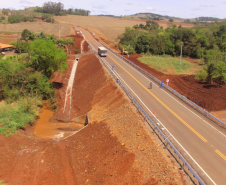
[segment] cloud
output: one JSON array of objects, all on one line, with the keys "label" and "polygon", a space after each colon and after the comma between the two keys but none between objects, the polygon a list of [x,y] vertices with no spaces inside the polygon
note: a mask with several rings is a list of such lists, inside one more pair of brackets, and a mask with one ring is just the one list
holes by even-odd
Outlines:
[{"label": "cloud", "polygon": [[107,6],[99,5],[97,6],[93,6],[93,8],[98,9],[105,9],[106,7]]},{"label": "cloud", "polygon": [[151,7],[148,7],[145,9],[150,10],[155,10]]},{"label": "cloud", "polygon": [[133,3],[125,3],[128,5],[133,5]]},{"label": "cloud", "polygon": [[32,4],[33,4],[33,3],[26,0],[21,0],[19,3]]},{"label": "cloud", "polygon": [[126,9],[123,11],[131,11],[127,9]]},{"label": "cloud", "polygon": [[205,4],[201,4],[198,6],[203,8],[210,7],[217,7],[214,5],[209,5]]}]

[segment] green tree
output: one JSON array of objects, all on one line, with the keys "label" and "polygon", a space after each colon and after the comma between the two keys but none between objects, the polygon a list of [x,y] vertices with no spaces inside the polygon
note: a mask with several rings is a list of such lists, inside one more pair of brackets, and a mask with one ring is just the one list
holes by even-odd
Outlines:
[{"label": "green tree", "polygon": [[200,69],[196,75],[195,74],[195,79],[203,81],[205,81],[207,77],[207,72],[205,70],[201,69],[201,71]]},{"label": "green tree", "polygon": [[67,38],[65,41],[65,45],[66,43],[68,45],[67,54],[69,50],[70,54],[71,54],[71,45],[75,46],[74,45],[74,41],[73,38],[69,38],[71,37]]},{"label": "green tree", "polygon": [[24,29],[21,34],[21,40],[29,41],[27,40],[29,40],[29,36],[31,33],[28,29]]},{"label": "green tree", "polygon": [[43,32],[40,32],[37,36],[38,39],[45,39],[46,38],[46,34],[42,31]]},{"label": "green tree", "polygon": [[62,50],[57,48],[53,42],[49,40],[36,40],[32,42],[31,41],[30,48],[30,53],[29,51],[31,61],[31,65],[35,70],[39,71],[43,71],[44,75],[45,75],[49,78],[52,74],[54,71],[59,70],[61,71],[66,69],[68,67],[67,66],[65,62],[67,58],[67,56]]},{"label": "green tree", "polygon": [[53,34],[49,34],[46,38],[46,40],[50,40],[54,43],[56,44],[56,39]]},{"label": "green tree", "polygon": [[139,53],[144,53],[148,52],[150,47],[151,41],[150,36],[146,35],[142,35],[138,37],[136,47],[136,51]]},{"label": "green tree", "polygon": [[215,64],[215,68],[211,74],[212,76],[213,74],[213,78],[215,82],[216,81],[219,88],[220,83],[226,83],[226,63],[224,62],[219,62],[216,66]]},{"label": "green tree", "polygon": [[62,39],[58,39],[57,41],[56,39],[56,43],[57,47],[62,49],[65,48],[65,41]]}]

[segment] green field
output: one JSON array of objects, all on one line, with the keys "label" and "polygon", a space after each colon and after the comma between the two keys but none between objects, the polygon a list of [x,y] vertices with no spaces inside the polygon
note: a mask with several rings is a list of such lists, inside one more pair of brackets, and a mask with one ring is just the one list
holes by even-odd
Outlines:
[{"label": "green field", "polygon": [[146,64],[150,67],[165,74],[195,74],[197,68],[197,64],[190,63],[184,60],[181,60],[181,66],[180,63],[180,59],[176,58],[166,57],[148,56],[144,56],[137,59],[140,61]]}]

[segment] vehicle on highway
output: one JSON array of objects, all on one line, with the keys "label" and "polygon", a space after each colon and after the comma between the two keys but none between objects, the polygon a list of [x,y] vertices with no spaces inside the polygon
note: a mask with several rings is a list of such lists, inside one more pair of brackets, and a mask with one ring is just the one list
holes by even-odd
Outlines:
[{"label": "vehicle on highway", "polygon": [[103,47],[98,47],[98,54],[102,57],[103,56],[107,56],[107,49]]}]

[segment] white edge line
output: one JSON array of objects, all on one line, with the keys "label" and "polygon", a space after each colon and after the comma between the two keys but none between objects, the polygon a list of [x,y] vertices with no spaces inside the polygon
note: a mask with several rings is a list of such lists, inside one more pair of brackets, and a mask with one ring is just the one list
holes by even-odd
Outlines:
[{"label": "white edge line", "polygon": [[[187,154],[194,162],[203,172],[212,182],[215,185],[217,184],[211,179],[211,178],[202,168],[194,159],[188,152],[186,149],[185,151],[185,149],[169,131],[162,123],[148,108],[136,94],[123,79],[123,78],[119,76],[117,72],[114,69],[113,73],[115,73],[115,75],[119,77],[133,93],[145,107],[152,115],[153,116],[154,116],[156,120],[160,122],[161,124],[167,131],[170,135],[178,144]],[[102,60],[106,61],[104,62],[108,64],[109,67],[110,64],[104,59]]]},{"label": "white edge line", "polygon": [[[218,132],[225,137],[226,137],[226,135],[225,135],[220,131],[209,123],[203,119],[191,110],[185,106],[177,100],[172,96],[166,92],[166,91],[162,89],[163,93],[164,92],[174,100],[182,106],[188,110],[204,122],[214,129]],[[145,78],[150,81],[150,79],[149,79],[142,73],[138,70],[137,70],[132,66],[130,65],[119,57],[117,57],[127,65],[130,66],[131,70],[132,69],[141,75]],[[156,86],[159,86],[154,83],[154,82],[152,83]],[[109,51],[113,54],[114,54],[110,49]]]}]

